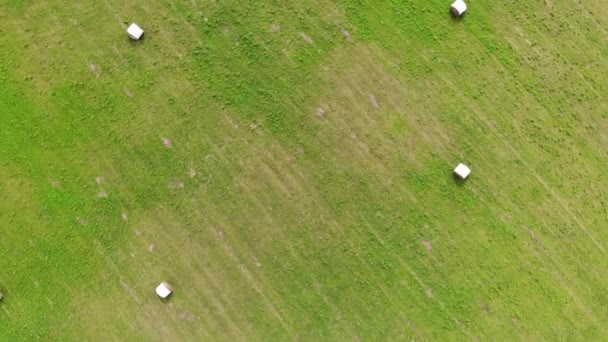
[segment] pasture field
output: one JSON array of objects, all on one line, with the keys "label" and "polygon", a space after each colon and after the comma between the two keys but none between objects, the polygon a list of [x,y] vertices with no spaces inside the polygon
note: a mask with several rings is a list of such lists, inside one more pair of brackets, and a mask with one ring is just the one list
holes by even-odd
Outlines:
[{"label": "pasture field", "polygon": [[[0,340],[184,341],[219,340],[342,340],[608,340],[608,101],[608,4],[604,1],[469,1],[469,11],[461,21],[449,17],[449,1],[385,0],[284,1],[268,0],[36,1],[0,0],[0,293]],[[146,29],[144,40],[130,43],[124,31],[132,20]],[[454,181],[450,171],[461,161],[474,171],[465,183]],[[154,287],[163,280],[173,284],[176,292],[165,302],[155,296]]]}]

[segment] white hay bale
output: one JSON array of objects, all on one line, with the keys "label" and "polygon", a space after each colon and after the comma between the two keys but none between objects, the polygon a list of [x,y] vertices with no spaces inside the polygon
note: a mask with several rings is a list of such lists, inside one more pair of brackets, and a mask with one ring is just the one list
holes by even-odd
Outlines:
[{"label": "white hay bale", "polygon": [[459,178],[463,180],[467,178],[471,172],[470,168],[465,165],[461,163],[457,165],[457,166],[454,170],[454,174]]},{"label": "white hay bale", "polygon": [[467,9],[467,7],[466,3],[462,0],[457,0],[452,3],[452,4],[450,9],[452,14],[454,17],[458,17],[462,16]]},{"label": "white hay bale", "polygon": [[161,282],[156,288],[156,294],[161,298],[167,298],[173,291],[172,286],[165,282]]},{"label": "white hay bale", "polygon": [[144,34],[144,30],[136,24],[134,23],[133,23],[128,27],[127,31],[129,38],[133,39],[134,40],[139,40],[142,36]]}]

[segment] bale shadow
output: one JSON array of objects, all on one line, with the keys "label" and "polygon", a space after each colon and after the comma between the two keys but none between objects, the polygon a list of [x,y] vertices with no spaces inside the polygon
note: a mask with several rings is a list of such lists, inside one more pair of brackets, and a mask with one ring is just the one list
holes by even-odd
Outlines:
[{"label": "bale shadow", "polygon": [[467,179],[464,179],[460,177],[454,172],[452,172],[452,178],[455,184],[460,187],[464,186],[465,182],[466,184]]},{"label": "bale shadow", "polygon": [[463,20],[463,19],[466,15],[466,12],[461,15],[460,16],[456,14],[450,9],[448,12],[452,23],[457,23]]},{"label": "bale shadow", "polygon": [[146,35],[145,33],[138,39],[134,39],[130,37],[127,34],[127,38],[126,38],[131,44],[136,45],[142,44],[146,39]]}]

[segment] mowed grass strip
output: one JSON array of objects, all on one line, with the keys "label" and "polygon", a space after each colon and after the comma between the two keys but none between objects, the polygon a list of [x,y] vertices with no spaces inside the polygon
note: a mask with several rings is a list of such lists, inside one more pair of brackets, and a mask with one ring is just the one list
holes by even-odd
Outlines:
[{"label": "mowed grass strip", "polygon": [[[2,339],[14,340],[31,338],[168,340],[175,339],[366,339],[605,338],[605,287],[605,176],[603,80],[602,5],[589,2],[568,8],[555,4],[472,4],[464,20],[451,20],[444,2],[354,2],[281,4],[269,1],[252,3],[162,2],[129,5],[110,1],[69,7],[53,2],[36,4],[2,3],[0,19],[1,150],[0,183],[5,199],[0,206],[6,241],[0,249],[0,290],[4,292]],[[136,21],[146,29],[146,39],[135,44],[125,39],[125,22]],[[152,290],[163,279],[176,284],[176,294],[167,302],[158,301]],[[472,178],[462,185],[452,180],[451,169],[460,161],[473,167]]]}]

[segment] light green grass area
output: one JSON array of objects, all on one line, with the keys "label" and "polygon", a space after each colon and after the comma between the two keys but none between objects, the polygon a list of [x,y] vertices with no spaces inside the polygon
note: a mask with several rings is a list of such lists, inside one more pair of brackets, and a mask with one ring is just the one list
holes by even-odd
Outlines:
[{"label": "light green grass area", "polygon": [[[0,341],[44,340],[303,340],[603,340],[608,338],[608,210],[608,155],[606,85],[608,78],[608,5],[600,1],[469,1],[469,11],[460,21],[449,17],[449,1],[383,1],[351,0],[321,1],[104,1],[82,2],[0,0],[0,293]],[[158,300],[153,290],[162,280],[172,283],[176,291],[168,301]],[[128,41],[125,24],[135,21],[146,30],[143,41]],[[461,161],[474,171],[466,182],[456,182],[450,172]]]}]

